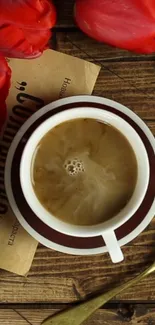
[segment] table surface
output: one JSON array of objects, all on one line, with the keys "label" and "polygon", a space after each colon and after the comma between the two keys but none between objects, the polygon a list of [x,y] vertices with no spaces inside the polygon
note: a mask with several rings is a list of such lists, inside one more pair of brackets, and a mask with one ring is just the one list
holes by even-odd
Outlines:
[{"label": "table surface", "polygon": [[[99,256],[87,256],[83,257],[67,255],[56,252],[39,245],[30,271],[26,277],[17,276],[2,270],[0,272],[0,324],[7,325],[38,325],[49,315],[69,305],[86,298],[91,294],[97,291],[105,291],[129,279],[130,279],[151,263],[155,255],[155,220],[153,220],[149,226],[134,240],[123,248],[125,259],[121,264],[113,266],[107,253]],[[73,0],[55,0],[59,15],[58,23],[54,31],[53,43],[54,49],[70,55],[85,59],[92,62],[99,64],[102,68],[94,90],[93,94],[106,97],[117,101],[127,106],[141,117],[146,123],[155,135],[155,109],[154,105],[155,97],[155,55],[138,55],[104,45],[92,40],[78,30],[73,21]],[[134,325],[139,323],[142,325],[146,324],[155,325],[155,276],[151,275],[135,286],[117,296],[107,305],[96,312],[85,324],[113,324],[117,325],[126,323]]]}]

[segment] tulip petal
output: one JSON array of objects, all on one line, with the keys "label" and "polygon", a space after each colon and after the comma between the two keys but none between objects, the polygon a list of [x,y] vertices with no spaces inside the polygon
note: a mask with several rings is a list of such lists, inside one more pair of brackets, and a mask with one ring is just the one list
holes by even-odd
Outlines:
[{"label": "tulip petal", "polygon": [[7,111],[5,101],[8,95],[9,90],[10,86],[11,71],[7,64],[7,63],[4,57],[2,56],[0,56],[0,131],[6,119],[7,113]]},{"label": "tulip petal", "polygon": [[51,29],[55,23],[56,17],[56,11],[54,6],[51,1],[47,0],[7,0],[0,0],[0,53],[5,54],[3,55],[8,57],[25,58],[34,58],[40,56],[43,50],[47,48],[47,44],[51,36]]},{"label": "tulip petal", "polygon": [[47,43],[51,35],[51,34],[50,30],[41,31],[39,30],[37,31],[25,29],[21,29],[15,26],[9,25],[8,26],[4,26],[0,30],[0,50],[4,55],[5,56],[9,57],[24,58],[34,58],[39,56],[47,46]]},{"label": "tulip petal", "polygon": [[52,35],[52,34],[51,30],[40,30],[36,33],[35,29],[34,31],[33,31],[29,29],[23,29],[23,34],[24,32],[25,37],[33,47],[33,49],[37,49],[36,50],[39,48],[41,52],[45,49],[47,48],[48,42]]},{"label": "tulip petal", "polygon": [[52,1],[44,0],[0,0],[0,20],[1,24],[14,24],[17,26],[22,27],[24,26],[28,28],[47,29],[48,29],[52,28],[56,21],[56,11]]},{"label": "tulip petal", "polygon": [[75,18],[77,23],[82,30],[87,34],[97,40],[103,42],[110,44],[114,46],[134,51],[140,53],[150,53],[155,52],[155,0],[111,0],[113,1],[102,0],[98,1],[94,0],[76,0],[75,13]]}]

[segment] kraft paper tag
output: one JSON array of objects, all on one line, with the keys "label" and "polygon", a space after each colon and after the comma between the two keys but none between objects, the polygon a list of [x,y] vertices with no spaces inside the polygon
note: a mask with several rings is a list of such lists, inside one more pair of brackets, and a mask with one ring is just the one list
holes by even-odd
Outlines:
[{"label": "kraft paper tag", "polygon": [[37,110],[47,104],[57,99],[74,95],[78,95],[91,94],[100,70],[100,67],[89,62],[51,50],[47,50],[40,58],[33,60],[7,59],[12,71],[12,79],[11,88],[7,99],[8,119],[3,133],[1,138],[0,149],[0,268],[16,273],[20,275],[25,275],[30,269],[37,246],[38,242],[29,235],[22,227],[17,220],[10,208],[7,199],[4,187],[4,169],[7,152],[13,138],[20,127],[25,121],[29,117]]}]

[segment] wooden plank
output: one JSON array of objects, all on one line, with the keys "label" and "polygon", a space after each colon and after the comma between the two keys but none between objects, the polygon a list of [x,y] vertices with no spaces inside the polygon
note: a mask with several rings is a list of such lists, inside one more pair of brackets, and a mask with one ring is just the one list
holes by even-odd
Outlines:
[{"label": "wooden plank", "polygon": [[[100,309],[91,316],[84,324],[87,325],[105,325],[109,324],[114,325],[122,325],[126,324],[131,325],[135,325],[139,324],[142,325],[155,325],[155,305],[145,305],[137,304],[135,305],[120,305],[114,308],[110,308]],[[7,309],[0,309],[0,324],[7,325],[40,325],[43,321],[50,316],[60,311],[60,309],[51,307],[53,306],[45,307],[34,306],[27,308],[20,308],[15,306],[15,307]]]},{"label": "wooden plank", "polygon": [[129,52],[129,51],[113,47],[103,43],[101,43],[89,37],[81,31],[79,29],[75,30],[67,30],[63,29],[63,31],[56,30],[57,46],[57,50],[61,51],[64,53],[79,57],[79,56],[83,59],[91,58],[95,58],[99,62],[107,62],[130,61],[148,61],[154,59],[154,54],[147,55],[137,54],[133,52]]},{"label": "wooden plank", "polygon": [[76,56],[101,65],[102,68],[95,87],[93,94],[96,95],[109,98],[119,102],[127,106],[135,112],[142,118],[148,120],[155,119],[155,107],[154,100],[155,84],[154,61],[153,57],[146,58],[146,56],[137,56],[134,54],[109,47],[91,40],[83,34],[75,32],[69,32],[65,34],[57,33],[57,49],[62,52],[71,55]]},{"label": "wooden plank", "polygon": [[[144,245],[126,246],[123,249],[125,259],[122,263],[115,265],[110,261],[108,254],[97,255],[93,256],[75,256],[59,253],[46,248],[40,245],[35,256],[31,269],[26,277],[22,277],[0,270],[0,303],[7,303],[69,303],[81,300],[98,291],[106,291],[132,278],[148,266],[154,258],[154,247],[145,245],[145,236],[140,238]],[[155,279],[154,275],[150,275],[138,284],[120,295],[114,298],[113,301],[123,300],[124,301],[155,301]],[[155,232],[153,229],[152,238],[154,237]]]},{"label": "wooden plank", "polygon": [[[133,62],[127,62],[125,63],[113,63],[110,67],[108,63],[104,63],[104,67],[101,71],[97,80],[93,94],[99,96],[108,98],[116,101],[128,107],[141,117],[141,118],[146,120],[155,119],[155,106],[154,101],[153,94],[155,90],[155,83],[150,90],[149,83],[146,88],[145,79],[145,73],[138,78],[135,73],[135,67],[138,68],[137,63]],[[150,74],[150,79],[154,79],[153,84],[155,80],[155,75]],[[148,62],[142,63],[147,66]]]},{"label": "wooden plank", "polygon": [[73,19],[74,6],[75,0],[53,0],[54,3],[56,7],[57,11],[57,16],[58,14],[56,27],[61,28],[59,27],[68,28],[75,27],[74,18]]}]

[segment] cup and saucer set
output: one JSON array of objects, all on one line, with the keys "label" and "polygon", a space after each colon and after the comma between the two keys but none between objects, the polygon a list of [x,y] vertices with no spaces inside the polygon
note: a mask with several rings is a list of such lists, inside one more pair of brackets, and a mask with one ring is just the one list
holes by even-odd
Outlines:
[{"label": "cup and saucer set", "polygon": [[[76,96],[62,99],[51,103],[39,110],[26,121],[14,138],[8,153],[5,170],[5,186],[9,202],[13,212],[21,224],[29,234],[42,244],[52,249],[65,253],[79,255],[85,255],[100,254],[108,251],[111,257],[112,262],[116,263],[123,260],[122,246],[129,243],[141,233],[148,225],[154,216],[155,212],[155,140],[151,132],[145,123],[134,113],[126,107],[114,101],[104,98],[92,96]],[[78,118],[91,118],[105,122],[110,124],[119,130],[127,139],[134,151],[137,161],[138,171],[137,180],[134,192],[131,198],[125,207],[115,216],[100,224],[92,226],[79,226],[67,224],[49,213],[41,204],[37,198],[32,187],[30,169],[33,154],[37,145],[46,133],[54,127],[63,122]]]}]

